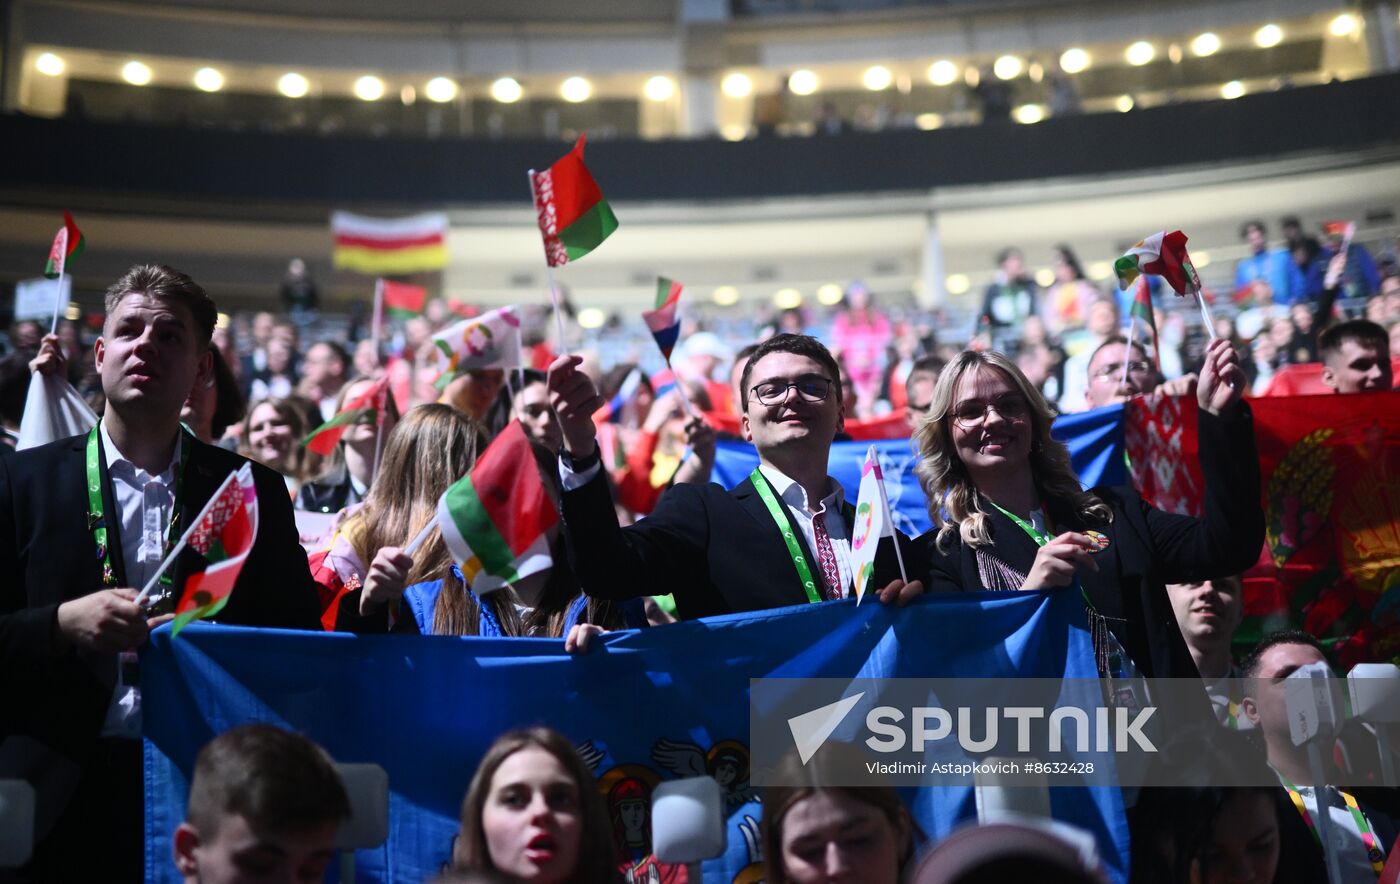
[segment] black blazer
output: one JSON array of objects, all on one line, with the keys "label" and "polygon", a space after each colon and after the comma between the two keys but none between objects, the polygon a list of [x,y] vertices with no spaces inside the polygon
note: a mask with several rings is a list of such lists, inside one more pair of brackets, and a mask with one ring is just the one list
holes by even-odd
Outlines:
[{"label": "black blazer", "polygon": [[[96,737],[110,698],[114,666],[86,659],[73,649],[65,649],[56,638],[58,605],[101,588],[101,564],[87,518],[88,500],[85,485],[85,434],[21,452],[0,461],[0,659],[9,700],[0,705],[0,736],[10,732],[30,732],[69,755],[80,756]],[[215,619],[224,624],[320,630],[318,595],[294,526],[291,503],[282,478],[262,465],[253,466],[259,504],[258,538],[226,606]],[[247,461],[239,455],[193,440],[185,472],[180,530],[184,530],[228,474]],[[173,566],[175,586],[204,564],[196,551],[186,550]],[[103,463],[104,513],[118,513]],[[108,544],[120,550],[119,527],[109,516]],[[119,551],[112,555],[119,585],[127,585]]]},{"label": "black blazer", "polygon": [[[1199,676],[1178,628],[1165,584],[1192,582],[1238,574],[1257,562],[1265,535],[1252,415],[1244,404],[1233,417],[1216,417],[1201,410],[1198,415],[1200,455],[1204,486],[1204,520],[1162,512],[1145,503],[1131,487],[1097,488],[1093,490],[1113,511],[1112,523],[1089,523],[1060,499],[1046,500],[1054,532],[1096,530],[1108,536],[1110,546],[1093,556],[1099,571],[1080,570],[1079,582],[1098,611],[1107,618],[1112,632],[1144,674],[1150,677],[1195,677]],[[931,590],[977,590],[983,588],[974,551],[954,533],[947,553],[937,550],[935,530],[918,538],[932,564],[927,586]],[[1038,549],[1034,541],[995,508],[987,506],[995,555],[1024,574],[1029,572]]]},{"label": "black blazer", "polygon": [[[585,592],[593,598],[616,600],[673,593],[681,619],[686,619],[804,604],[809,602],[781,533],[749,478],[730,491],[716,484],[675,484],[663,494],[652,514],[632,526],[620,527],[603,471],[581,487],[563,493],[562,517],[572,566]],[[887,537],[879,542],[874,584],[880,588],[900,576],[893,547]],[[911,580],[926,572],[927,563],[916,545],[900,534],[901,548]],[[815,577],[821,570],[794,521],[796,538]],[[848,502],[843,512],[849,530],[855,510]]]}]

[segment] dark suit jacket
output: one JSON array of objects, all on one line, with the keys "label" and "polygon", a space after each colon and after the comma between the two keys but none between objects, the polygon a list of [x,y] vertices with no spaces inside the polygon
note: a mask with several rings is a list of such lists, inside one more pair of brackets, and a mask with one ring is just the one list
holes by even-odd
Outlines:
[{"label": "dark suit jacket", "polygon": [[[92,661],[57,640],[58,605],[101,588],[101,564],[87,518],[88,500],[85,485],[85,435],[17,453],[0,462],[0,658],[8,699],[0,707],[0,737],[9,732],[30,733],[72,757],[81,757],[94,741],[104,717],[112,689],[111,660]],[[259,503],[259,534],[228,603],[215,619],[220,623],[319,630],[319,601],[294,524],[291,503],[282,478],[268,468],[253,464]],[[246,462],[241,456],[194,440],[184,472],[180,529],[184,530],[228,474]],[[118,512],[104,465],[102,469],[104,504],[118,585],[126,585],[120,549]],[[174,565],[173,584],[179,587],[187,574],[204,566],[197,552],[186,550]]]},{"label": "dark suit jacket", "polygon": [[[1109,547],[1093,556],[1099,571],[1080,570],[1080,583],[1098,611],[1108,619],[1113,634],[1148,677],[1198,677],[1179,629],[1164,585],[1236,575],[1256,563],[1263,543],[1264,525],[1252,416],[1243,405],[1234,417],[1217,418],[1203,411],[1198,414],[1201,465],[1204,482],[1204,520],[1166,513],[1147,505],[1131,487],[1093,489],[1112,509],[1114,518],[1110,524],[1089,523],[1061,500],[1046,500],[1054,532],[1094,530],[1109,536]],[[977,590],[983,588],[974,550],[965,546],[955,532],[948,552],[937,550],[934,530],[919,539],[931,561],[928,590]],[[1030,571],[1038,548],[1034,541],[995,508],[988,506],[995,555],[1024,574]]]},{"label": "dark suit jacket", "polygon": [[[605,475],[601,472],[582,487],[564,493],[562,512],[571,564],[585,592],[593,598],[620,600],[648,595],[674,594],[679,615],[684,619],[805,604],[809,601],[781,533],[749,478],[729,492],[716,484],[677,484],[666,490],[652,514],[631,527],[619,527]],[[893,547],[888,538],[880,541],[874,583],[879,588],[900,577]],[[926,561],[913,543],[899,534],[905,561],[911,580],[926,572]],[[794,532],[815,578],[820,582],[820,567],[794,522]],[[847,503],[844,514],[848,528],[853,520],[854,508]]]}]

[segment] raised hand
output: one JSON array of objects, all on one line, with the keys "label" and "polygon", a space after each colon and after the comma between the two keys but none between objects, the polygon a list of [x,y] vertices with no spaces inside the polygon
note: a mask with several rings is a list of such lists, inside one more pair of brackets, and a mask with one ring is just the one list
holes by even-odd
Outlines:
[{"label": "raised hand", "polygon": [[568,453],[577,458],[586,458],[596,449],[596,431],[592,416],[604,403],[592,379],[579,368],[583,360],[579,356],[564,354],[555,359],[548,369],[547,384],[551,404],[558,418]]},{"label": "raised hand", "polygon": [[1197,397],[1200,408],[1216,416],[1233,407],[1241,398],[1245,385],[1245,376],[1239,365],[1238,354],[1228,340],[1219,337],[1208,344],[1197,386]]},{"label": "raised hand", "polygon": [[60,348],[58,338],[56,334],[51,333],[44,336],[37,355],[29,364],[30,371],[46,375],[63,374],[66,369],[66,360]]}]

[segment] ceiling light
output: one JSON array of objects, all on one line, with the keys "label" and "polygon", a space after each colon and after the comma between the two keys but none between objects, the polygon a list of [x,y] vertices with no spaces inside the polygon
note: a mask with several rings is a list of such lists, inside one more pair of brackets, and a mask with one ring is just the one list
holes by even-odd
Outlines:
[{"label": "ceiling light", "polygon": [[960,295],[965,293],[970,290],[971,284],[969,278],[964,274],[950,274],[945,281],[945,287],[949,294]]},{"label": "ceiling light", "polygon": [[928,78],[933,85],[940,86],[949,86],[958,79],[959,71],[956,64],[948,60],[939,60],[931,65],[928,70]]},{"label": "ceiling light", "polygon": [[915,124],[920,130],[927,131],[938,129],[943,125],[944,119],[939,113],[927,113],[919,114],[915,119]]},{"label": "ceiling light", "polygon": [[605,312],[600,309],[591,307],[580,310],[577,316],[577,321],[580,326],[585,329],[596,329],[602,327],[605,323],[607,318]]},{"label": "ceiling light", "polygon": [[1041,268],[1035,272],[1034,277],[1037,284],[1042,288],[1048,288],[1054,285],[1056,281],[1056,276],[1053,270],[1046,268]]},{"label": "ceiling light", "polygon": [[375,76],[367,75],[359,78],[354,82],[353,91],[356,97],[365,101],[375,101],[382,97],[385,91],[384,81]]},{"label": "ceiling light", "polygon": [[1221,40],[1214,32],[1205,32],[1195,37],[1191,42],[1190,47],[1193,54],[1199,57],[1206,57],[1215,54],[1221,47]]},{"label": "ceiling light", "polygon": [[780,309],[791,309],[800,307],[803,301],[803,297],[800,291],[794,288],[784,288],[776,292],[773,297],[773,304]]},{"label": "ceiling light", "polygon": [[1276,46],[1282,42],[1284,34],[1282,30],[1277,24],[1270,23],[1263,26],[1256,31],[1254,35],[1254,41],[1256,45],[1262,48],[1270,48]]},{"label": "ceiling light", "polygon": [[730,306],[738,302],[739,298],[739,294],[736,287],[726,285],[715,288],[712,294],[712,300],[717,304],[723,306]]},{"label": "ceiling light", "polygon": [[1017,121],[1023,124],[1032,124],[1037,123],[1044,119],[1045,115],[1045,110],[1041,105],[1035,104],[1026,104],[1015,108],[1014,115]]},{"label": "ceiling light", "polygon": [[752,80],[745,74],[738,72],[727,74],[722,80],[721,87],[724,94],[731,98],[743,98],[749,96],[753,90]]},{"label": "ceiling light", "polygon": [[1104,261],[1098,261],[1090,264],[1086,271],[1087,275],[1094,280],[1103,280],[1108,278],[1113,274],[1113,270],[1110,264]]},{"label": "ceiling light", "polygon": [[1060,67],[1064,72],[1072,74],[1081,72],[1089,67],[1091,63],[1090,55],[1082,48],[1075,47],[1066,50],[1060,57]]},{"label": "ceiling light", "polygon": [[1336,37],[1343,37],[1353,34],[1357,29],[1357,21],[1355,17],[1348,13],[1342,13],[1333,18],[1329,25],[1329,30],[1330,34]]},{"label": "ceiling light", "polygon": [[586,78],[579,76],[573,76],[564,80],[560,88],[560,94],[563,99],[571,103],[580,103],[587,100],[592,94],[592,85]]},{"label": "ceiling light", "polygon": [[194,85],[201,91],[212,93],[221,90],[225,84],[224,75],[217,69],[210,67],[204,67],[195,72],[193,79]]},{"label": "ceiling light", "polygon": [[1228,100],[1238,98],[1246,94],[1246,89],[1242,82],[1236,80],[1225,83],[1221,88],[1220,93],[1221,97]]},{"label": "ceiling light", "polygon": [[893,82],[893,75],[889,68],[880,65],[876,65],[866,69],[862,77],[862,81],[866,89],[873,91],[880,91],[889,87]]},{"label": "ceiling light", "polygon": [[658,75],[652,77],[645,82],[643,93],[648,100],[659,102],[667,101],[673,96],[675,89],[675,84],[668,76]]},{"label": "ceiling light", "polygon": [[1212,259],[1210,251],[1204,250],[1199,250],[1192,253],[1191,259],[1194,266],[1198,268],[1203,268],[1209,265]]},{"label": "ceiling light", "polygon": [[455,81],[447,77],[436,77],[427,82],[424,91],[425,95],[429,100],[440,103],[445,103],[453,100],[458,95],[458,87]]},{"label": "ceiling light", "polygon": [[59,76],[65,71],[65,62],[61,57],[53,53],[46,52],[39,55],[35,62],[36,69],[41,73],[47,76]]},{"label": "ceiling light", "polygon": [[144,86],[152,81],[152,71],[150,67],[142,62],[133,60],[126,63],[121,70],[122,79],[131,85]]},{"label": "ceiling light", "polygon": [[801,96],[811,95],[817,91],[820,85],[819,79],[813,71],[805,69],[794,71],[788,78],[788,88],[795,94]]},{"label": "ceiling light", "polygon": [[1151,43],[1146,41],[1139,41],[1130,45],[1125,52],[1126,59],[1131,65],[1140,66],[1150,63],[1155,57],[1155,49]]},{"label": "ceiling light", "polygon": [[728,141],[735,142],[744,140],[748,134],[748,128],[740,124],[729,124],[722,127],[720,131],[721,137]]},{"label": "ceiling light", "polygon": [[1115,106],[1118,111],[1124,113],[1131,111],[1135,105],[1134,99],[1129,95],[1121,95],[1116,99]]},{"label": "ceiling light", "polygon": [[993,66],[993,71],[998,78],[1004,80],[1010,80],[1020,75],[1023,69],[1023,62],[1015,55],[1003,55],[996,59]]},{"label": "ceiling light", "polygon": [[826,306],[833,306],[841,302],[844,292],[840,285],[832,283],[828,283],[821,286],[817,289],[816,296],[819,303]]},{"label": "ceiling light", "polygon": [[289,72],[279,78],[277,86],[280,93],[288,98],[299,98],[305,96],[309,91],[309,82],[305,76],[294,72]]},{"label": "ceiling light", "polygon": [[523,96],[523,89],[520,83],[511,77],[501,77],[493,82],[490,88],[490,95],[497,101],[503,103],[513,103],[519,101]]}]

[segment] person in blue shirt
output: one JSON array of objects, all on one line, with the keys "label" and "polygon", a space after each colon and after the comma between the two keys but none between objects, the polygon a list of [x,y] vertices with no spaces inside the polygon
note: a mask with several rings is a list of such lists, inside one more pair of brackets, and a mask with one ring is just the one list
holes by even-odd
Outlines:
[{"label": "person in blue shirt", "polygon": [[1290,305],[1302,294],[1293,290],[1297,271],[1289,254],[1284,249],[1272,249],[1268,248],[1267,229],[1261,220],[1250,220],[1241,226],[1241,236],[1250,246],[1251,254],[1237,264],[1235,280],[1235,291],[1250,290],[1255,280],[1264,279],[1270,284],[1275,303]]},{"label": "person in blue shirt", "polygon": [[[1363,245],[1353,241],[1348,245],[1345,269],[1342,274],[1340,297],[1347,299],[1366,298],[1379,289],[1380,278],[1374,259]],[[1330,221],[1323,224],[1324,239],[1322,257],[1324,264],[1339,253],[1346,238],[1346,221]]]}]

